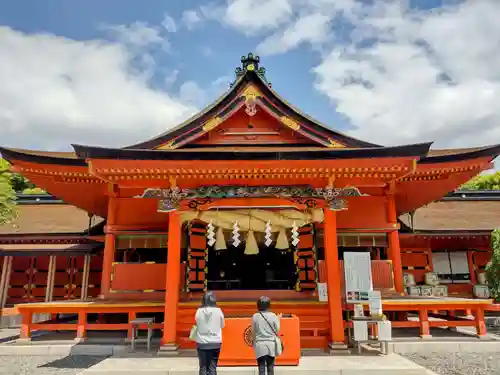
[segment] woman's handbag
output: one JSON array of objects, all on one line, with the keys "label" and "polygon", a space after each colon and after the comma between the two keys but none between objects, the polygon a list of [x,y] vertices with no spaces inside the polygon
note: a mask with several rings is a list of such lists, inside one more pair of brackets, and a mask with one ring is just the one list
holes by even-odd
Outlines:
[{"label": "woman's handbag", "polygon": [[192,341],[196,341],[197,331],[197,325],[193,325],[190,331],[189,338]]},{"label": "woman's handbag", "polygon": [[275,346],[276,356],[280,356],[282,354],[283,350],[283,345],[280,338],[279,338],[278,334],[274,328],[261,312],[259,312],[260,314],[274,333],[275,337],[274,342],[275,340]]}]

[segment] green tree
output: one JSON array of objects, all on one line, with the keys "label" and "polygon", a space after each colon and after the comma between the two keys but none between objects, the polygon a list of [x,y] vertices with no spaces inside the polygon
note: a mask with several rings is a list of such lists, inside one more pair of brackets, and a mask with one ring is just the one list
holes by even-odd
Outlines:
[{"label": "green tree", "polygon": [[34,187],[32,188],[28,188],[23,190],[22,193],[23,194],[39,195],[43,194],[47,194],[44,190],[38,187]]},{"label": "green tree", "polygon": [[16,193],[31,194],[47,194],[43,189],[37,187],[27,179],[23,176],[17,173],[10,172],[8,169],[10,165],[5,159],[0,158],[0,166],[3,166],[4,172],[4,176],[9,179],[10,184]]},{"label": "green tree", "polygon": [[35,185],[33,184],[27,179],[23,176],[17,173],[11,173],[10,177],[10,181],[13,188],[16,192],[22,192],[27,189],[31,189],[35,188]]},{"label": "green tree", "polygon": [[500,298],[500,229],[495,229],[491,235],[491,246],[493,250],[492,258],[485,268],[486,272],[488,284],[489,289],[492,296],[496,300]]},{"label": "green tree", "polygon": [[11,174],[9,171],[9,165],[4,159],[0,159],[0,225],[8,222],[15,218],[17,213],[15,203],[16,196],[11,184]]},{"label": "green tree", "polygon": [[475,177],[460,187],[460,190],[500,190],[500,171],[493,174],[481,175]]}]

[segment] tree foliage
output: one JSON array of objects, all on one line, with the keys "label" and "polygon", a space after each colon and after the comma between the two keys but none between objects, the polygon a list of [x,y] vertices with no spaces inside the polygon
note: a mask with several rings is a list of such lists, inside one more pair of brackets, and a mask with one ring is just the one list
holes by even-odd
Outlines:
[{"label": "tree foliage", "polygon": [[11,183],[11,174],[9,171],[9,165],[4,159],[0,159],[0,225],[8,222],[15,218],[17,213],[15,203],[16,195]]},{"label": "tree foliage", "polygon": [[46,194],[46,192],[42,189],[38,187],[34,187],[32,188],[28,188],[23,190],[22,193],[23,194],[37,195]]},{"label": "tree foliage", "polygon": [[485,270],[487,275],[488,285],[491,294],[496,300],[500,298],[500,229],[496,229],[492,232],[491,239],[491,245],[493,252],[492,257],[490,261],[487,265]]},{"label": "tree foliage", "polygon": [[10,180],[12,186],[16,193],[17,192],[24,192],[24,190],[31,189],[35,188],[35,185],[33,184],[27,179],[21,175],[17,173],[11,173]]},{"label": "tree foliage", "polygon": [[32,194],[47,194],[43,189],[37,187],[26,178],[20,174],[11,172],[7,169],[11,166],[5,159],[0,158],[0,168],[4,169],[3,175],[8,179],[11,186],[15,193]]},{"label": "tree foliage", "polygon": [[497,172],[493,174],[484,175],[480,175],[475,177],[463,185],[461,186],[460,190],[500,190],[500,172]]}]

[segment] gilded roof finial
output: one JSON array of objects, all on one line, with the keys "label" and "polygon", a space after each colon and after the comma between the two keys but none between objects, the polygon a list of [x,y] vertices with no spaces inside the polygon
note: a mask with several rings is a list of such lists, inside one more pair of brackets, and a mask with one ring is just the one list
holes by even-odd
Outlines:
[{"label": "gilded roof finial", "polygon": [[[260,57],[255,55],[252,53],[248,53],[247,56],[241,56],[241,67],[237,67],[235,70],[236,81],[240,77],[244,75],[248,72],[253,71],[261,78],[270,85],[267,81],[265,74],[266,74],[266,69],[259,66],[260,61]],[[234,83],[230,85],[232,86],[234,84]]]}]

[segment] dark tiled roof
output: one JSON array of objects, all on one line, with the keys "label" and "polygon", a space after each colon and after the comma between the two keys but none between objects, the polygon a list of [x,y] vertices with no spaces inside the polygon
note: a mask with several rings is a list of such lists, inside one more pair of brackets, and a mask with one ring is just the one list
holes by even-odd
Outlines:
[{"label": "dark tiled roof", "polygon": [[[430,204],[416,210],[413,220],[413,231],[417,232],[430,231],[476,231],[481,230],[486,231],[490,231],[496,228],[500,228],[500,200],[467,200],[444,200]],[[403,215],[400,218],[404,225],[411,227],[411,223],[408,215]]]},{"label": "dark tiled roof", "polygon": [[[80,234],[88,230],[89,226],[89,218],[86,212],[70,205],[64,204],[38,204],[23,204],[18,206],[18,218],[9,223],[0,226],[0,235],[9,235],[18,234],[22,235],[35,234]],[[93,217],[91,225],[95,225],[102,222],[103,218]]]}]

